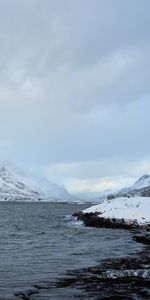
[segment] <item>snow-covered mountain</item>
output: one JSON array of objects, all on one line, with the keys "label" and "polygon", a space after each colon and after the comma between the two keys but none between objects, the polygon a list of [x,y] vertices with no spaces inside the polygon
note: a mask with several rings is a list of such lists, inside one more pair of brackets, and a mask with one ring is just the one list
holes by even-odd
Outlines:
[{"label": "snow-covered mountain", "polygon": [[150,175],[146,174],[145,174],[136,181],[132,186],[125,188],[124,188],[117,192],[109,195],[108,196],[107,198],[109,199],[121,197],[133,197],[137,196],[146,197],[150,197]]},{"label": "snow-covered mountain", "polygon": [[146,174],[141,177],[133,184],[132,189],[140,189],[150,186],[150,175]]},{"label": "snow-covered mountain", "polygon": [[27,174],[15,166],[9,163],[0,163],[0,200],[29,201],[73,201],[73,197],[69,194],[65,188],[60,187],[57,185],[40,176],[32,176],[31,174]]}]

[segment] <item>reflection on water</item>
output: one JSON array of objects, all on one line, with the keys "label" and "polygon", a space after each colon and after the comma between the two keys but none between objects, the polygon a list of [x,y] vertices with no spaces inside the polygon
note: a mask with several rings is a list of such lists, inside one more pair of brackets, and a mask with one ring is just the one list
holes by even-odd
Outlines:
[{"label": "reflection on water", "polygon": [[[63,291],[64,287],[60,289],[57,284],[70,269],[70,272],[80,269],[95,266],[105,259],[114,258],[114,259],[129,256],[134,252],[141,250],[143,246],[132,241],[130,232],[119,230],[88,228],[75,221],[71,216],[72,213],[85,209],[88,205],[69,204],[59,203],[16,203],[0,202],[0,299],[41,299],[62,299]],[[64,298],[73,299],[75,295],[81,298],[85,296],[79,291],[76,286],[69,286],[65,288]],[[31,295],[27,298],[23,298],[23,294],[21,295],[25,291],[30,291]],[[38,295],[32,291],[37,292],[38,289]]]}]

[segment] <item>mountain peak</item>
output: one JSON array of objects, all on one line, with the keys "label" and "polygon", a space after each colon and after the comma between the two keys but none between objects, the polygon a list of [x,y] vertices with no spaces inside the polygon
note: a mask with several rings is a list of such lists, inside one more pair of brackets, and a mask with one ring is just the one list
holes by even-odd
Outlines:
[{"label": "mountain peak", "polygon": [[145,174],[139,178],[134,184],[133,186],[134,188],[138,188],[139,189],[150,185],[150,175],[146,174]]},{"label": "mountain peak", "polygon": [[143,181],[149,178],[150,178],[150,175],[149,174],[145,174],[141,176],[136,182]]},{"label": "mountain peak", "polygon": [[108,196],[109,199],[121,197],[133,197],[138,195],[139,196],[145,197],[149,197],[150,193],[150,175],[146,174],[145,174],[139,178],[132,186],[128,187],[122,189],[116,193]]}]

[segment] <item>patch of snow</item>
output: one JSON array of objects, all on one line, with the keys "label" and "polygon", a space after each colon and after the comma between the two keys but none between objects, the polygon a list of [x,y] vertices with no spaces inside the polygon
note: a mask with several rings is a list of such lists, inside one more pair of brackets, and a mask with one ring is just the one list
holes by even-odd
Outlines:
[{"label": "patch of snow", "polygon": [[149,223],[150,223],[150,197],[134,197],[130,198],[118,198],[111,200],[106,201],[98,205],[93,206],[83,211],[83,213],[96,213],[94,212],[102,213],[98,216],[106,218],[110,218],[123,219],[128,222],[135,220],[139,223],[137,224],[143,225]]}]

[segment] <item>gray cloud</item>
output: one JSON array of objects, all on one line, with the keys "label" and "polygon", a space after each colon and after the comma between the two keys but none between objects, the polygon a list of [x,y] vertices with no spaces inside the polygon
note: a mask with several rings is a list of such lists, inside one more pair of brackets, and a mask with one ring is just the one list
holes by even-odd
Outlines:
[{"label": "gray cloud", "polygon": [[[150,47],[149,28],[150,24],[149,17],[150,4],[148,0],[142,2],[138,0],[128,1],[112,1],[84,0],[80,1],[60,0],[51,1],[45,0],[13,0],[0,0],[0,47],[1,51],[0,60],[0,156],[4,159],[13,159],[20,163],[44,166],[80,163],[82,167],[77,169],[75,177],[91,177],[130,175],[126,170],[125,165],[136,164],[149,160],[149,114],[150,104],[149,99],[150,89],[149,85],[150,71],[149,57]],[[103,171],[94,168],[94,163],[91,171],[85,167],[90,161],[103,161]],[[114,160],[120,162],[113,173],[114,165],[110,162]],[[107,161],[109,161],[110,169],[108,167]]]}]

